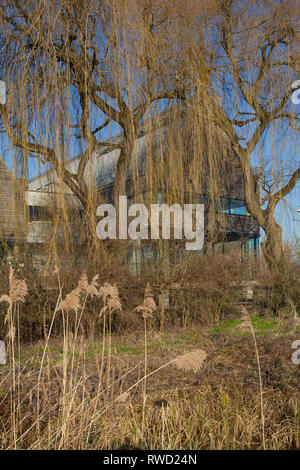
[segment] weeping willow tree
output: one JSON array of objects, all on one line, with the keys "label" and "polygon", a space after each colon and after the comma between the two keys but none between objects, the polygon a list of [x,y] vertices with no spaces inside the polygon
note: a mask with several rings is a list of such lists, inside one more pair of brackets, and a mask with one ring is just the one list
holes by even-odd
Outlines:
[{"label": "weeping willow tree", "polygon": [[[56,188],[61,196],[59,207],[64,223],[67,242],[72,231],[70,225],[65,194],[71,191],[78,199],[89,221],[89,230],[96,242],[95,216],[98,199],[93,158],[96,152],[118,152],[113,194],[114,202],[117,210],[120,195],[126,195],[126,181],[131,158],[137,157],[136,142],[142,128],[146,127],[149,134],[166,123],[156,118],[170,103],[177,104],[188,96],[189,84],[178,72],[183,64],[182,46],[180,38],[182,28],[177,19],[177,7],[170,1],[117,1],[95,0],[91,2],[30,2],[26,1],[2,2],[1,16],[2,32],[1,42],[2,52],[1,56],[3,76],[7,84],[7,102],[0,110],[4,130],[8,136],[14,149],[21,150],[21,162],[24,175],[29,158],[36,158],[56,174]],[[184,138],[177,139],[177,152],[172,161],[173,169],[162,166],[158,172],[157,159],[151,166],[152,148],[151,137],[147,142],[148,189],[153,196],[162,188],[170,192],[179,170],[183,168],[185,147],[180,145]],[[82,151],[75,167],[69,168],[70,157],[78,147]],[[53,215],[55,219],[55,234],[58,230],[58,200],[53,201]],[[162,182],[167,171],[174,179],[166,185]],[[199,148],[203,143],[194,132],[195,145]],[[57,240],[54,236],[50,248],[55,248]],[[116,140],[112,138],[118,131],[122,137]],[[178,122],[177,134],[182,126],[182,122]],[[168,149],[171,156],[172,142]]]},{"label": "weeping willow tree", "polygon": [[[184,94],[184,89],[175,79],[176,70],[174,56],[168,43],[172,32],[172,19],[169,15],[169,2],[106,1],[102,0],[62,2],[51,0],[47,2],[33,2],[25,1],[1,2],[2,42],[2,67],[4,76],[8,82],[9,98],[6,106],[0,107],[4,127],[13,145],[23,149],[27,155],[39,158],[42,162],[52,165],[63,181],[76,195],[84,207],[88,207],[89,190],[84,174],[86,166],[95,150],[103,147],[108,150],[120,149],[115,180],[115,202],[118,203],[118,195],[125,193],[126,174],[137,136],[138,124],[152,104],[162,99],[174,98]],[[79,141],[83,152],[76,174],[69,173],[65,164],[70,156],[70,148],[74,143],[73,137]],[[112,122],[123,135],[122,142],[116,145],[110,143],[108,137],[112,130]]]},{"label": "weeping willow tree", "polygon": [[[173,9],[169,1],[151,2],[94,0],[90,2],[32,1],[1,1],[1,47],[2,77],[7,83],[7,103],[0,108],[3,126],[13,148],[21,151],[21,162],[24,169],[32,157],[55,173],[58,183],[56,187],[61,195],[70,192],[76,196],[88,222],[88,235],[97,246],[95,217],[98,195],[92,158],[95,153],[104,150],[118,152],[113,195],[116,209],[118,208],[119,196],[126,193],[126,179],[131,156],[134,152],[140,125],[146,115],[148,120],[169,101],[185,98],[185,86],[176,79],[177,68],[176,53],[178,33]],[[63,196],[60,205],[65,227],[70,223]],[[76,153],[81,153],[75,168],[69,165],[70,157]],[[123,137],[117,141],[111,137],[120,132]]]},{"label": "weeping willow tree", "polygon": [[[98,196],[92,159],[96,151],[118,152],[113,191],[114,203],[118,207],[119,195],[126,195],[126,181],[131,160],[137,153],[137,136],[147,121],[148,134],[167,124],[160,116],[168,104],[177,104],[169,125],[168,158],[152,159],[153,151],[165,156],[162,144],[154,149],[150,138],[146,144],[146,181],[151,193],[163,188],[170,201],[178,202],[190,182],[199,195],[204,188],[213,202],[221,196],[226,160],[242,175],[247,210],[266,232],[263,250],[268,265],[275,277],[281,272],[284,261],[281,230],[274,216],[276,205],[295,187],[300,175],[297,161],[289,160],[289,151],[278,152],[277,138],[292,146],[298,132],[297,108],[291,103],[292,83],[299,69],[299,24],[295,13],[296,2],[257,0],[251,3],[243,0],[203,1],[138,0],[46,1],[13,0],[1,2],[1,61],[2,77],[7,83],[8,95],[6,104],[0,106],[3,128],[14,148],[20,149],[24,168],[32,156],[55,171],[62,195],[67,188],[77,197],[89,220],[91,233],[95,234],[95,210]],[[189,125],[182,125],[178,102],[184,102]],[[75,168],[69,166],[70,158],[78,147],[81,151]],[[202,177],[204,171],[210,176],[205,183]],[[118,132],[122,133],[119,140],[112,137]]]},{"label": "weeping willow tree", "polygon": [[300,176],[299,159],[299,141],[300,117],[298,101],[294,99],[299,75],[299,11],[296,1],[257,0],[252,2],[237,0],[221,0],[214,2],[201,2],[193,1],[186,5],[182,2],[179,14],[184,27],[183,40],[185,46],[186,66],[182,73],[194,86],[194,99],[190,106],[198,107],[199,114],[203,118],[215,123],[227,136],[236,155],[242,173],[247,210],[265,231],[265,239],[262,245],[264,257],[274,277],[278,277],[285,269],[282,239],[282,229],[275,217],[275,210],[278,205],[296,186]]}]

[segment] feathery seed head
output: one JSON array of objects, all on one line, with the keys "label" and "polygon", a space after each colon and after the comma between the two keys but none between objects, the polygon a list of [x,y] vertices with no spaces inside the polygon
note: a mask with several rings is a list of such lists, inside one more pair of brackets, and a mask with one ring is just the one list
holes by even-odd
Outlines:
[{"label": "feathery seed head", "polygon": [[184,370],[186,371],[190,370],[194,372],[197,372],[202,366],[207,356],[206,352],[203,350],[197,350],[187,353],[182,356],[178,357],[174,362],[175,367],[180,370]]},{"label": "feathery seed head", "polygon": [[122,309],[121,303],[119,297],[117,284],[112,285],[106,282],[103,286],[99,288],[98,295],[103,298],[104,306],[100,312],[100,316],[101,315],[107,311],[110,313],[113,311]]},{"label": "feathery seed head", "polygon": [[1,296],[0,301],[1,302],[7,302],[11,305],[14,303],[19,302],[23,302],[25,301],[25,297],[28,293],[27,285],[25,280],[20,280],[16,278],[14,273],[14,269],[10,266],[9,283],[9,296],[5,294]]},{"label": "feathery seed head", "polygon": [[137,307],[136,310],[139,311],[143,312],[143,318],[146,319],[150,317],[152,317],[152,313],[157,309],[156,304],[154,300],[150,284],[148,281],[145,291],[144,300],[143,305]]},{"label": "feathery seed head", "polygon": [[58,307],[58,310],[63,310],[69,313],[72,309],[77,315],[79,309],[81,308],[80,296],[81,292],[80,288],[76,287],[73,291],[70,292],[62,302],[61,301]]}]

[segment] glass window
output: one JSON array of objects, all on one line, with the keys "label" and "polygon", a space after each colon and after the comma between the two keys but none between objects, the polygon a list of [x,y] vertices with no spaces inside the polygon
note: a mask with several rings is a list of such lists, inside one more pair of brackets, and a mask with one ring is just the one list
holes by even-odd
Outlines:
[{"label": "glass window", "polygon": [[[248,216],[249,214],[247,211],[244,200],[240,200],[227,198],[215,198],[213,206],[216,212],[228,214],[239,215],[243,215]],[[211,205],[213,202],[206,197],[202,196],[199,198],[199,202],[204,204],[205,208]]]},{"label": "glass window", "polygon": [[245,201],[241,200],[232,200],[234,199],[230,200],[230,212],[231,214],[240,215],[248,215],[245,204]]},{"label": "glass window", "polygon": [[42,206],[29,206],[29,218],[30,222],[35,221],[46,221],[51,219],[49,212],[46,207]]},{"label": "glass window", "polygon": [[226,214],[230,214],[231,212],[231,201],[230,199],[226,199],[224,205],[224,213]]},{"label": "glass window", "polygon": [[158,204],[162,204],[163,202],[163,197],[162,190],[159,190],[158,193],[157,198],[158,196]]},{"label": "glass window", "polygon": [[142,251],[143,251],[143,259],[145,263],[149,262],[154,261],[154,255],[151,246],[145,246]]}]

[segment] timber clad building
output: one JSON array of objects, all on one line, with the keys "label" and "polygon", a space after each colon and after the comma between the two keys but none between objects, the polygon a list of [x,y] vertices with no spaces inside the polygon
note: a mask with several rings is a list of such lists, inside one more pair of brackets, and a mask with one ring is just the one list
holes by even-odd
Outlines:
[{"label": "timber clad building", "polygon": [[[232,164],[235,158],[225,136],[216,131],[214,151],[222,166],[222,180],[218,182],[218,197],[213,200],[209,197],[213,171],[206,171],[210,163],[206,161],[205,148],[211,145],[207,138],[207,133],[204,128],[201,135],[202,153],[203,169],[197,177],[190,170],[193,164],[189,148],[190,137],[185,135],[186,149],[176,144],[176,134],[179,125],[174,126],[175,133],[164,123],[149,131],[146,126],[141,127],[128,172],[126,193],[129,202],[162,203],[174,204],[195,203],[203,203],[205,208],[205,236],[204,253],[208,248],[224,252],[230,244],[238,244],[246,251],[251,248],[257,249],[259,234],[259,226],[246,212],[241,172]],[[62,196],[73,215],[76,211],[83,225],[84,212],[78,200],[68,187],[63,187],[52,169],[36,177],[29,182],[25,197],[29,219],[27,224],[23,223],[23,232],[18,225],[22,220],[22,206],[16,203],[19,194],[18,186],[6,166],[0,162],[0,190],[1,238],[8,241],[22,239],[41,253],[43,245],[51,240],[53,229],[50,207],[56,209],[61,204]],[[91,181],[101,202],[112,202],[112,195],[115,172],[119,154],[119,149],[109,151],[102,147],[95,151],[86,168],[85,179],[88,185]],[[131,261],[143,264],[149,256],[150,244],[145,243],[134,246],[130,255]],[[79,155],[69,160],[66,165],[69,172],[76,173],[80,159]],[[112,138],[112,143],[116,144],[122,140],[122,135]],[[15,219],[11,207],[15,208],[17,216]],[[182,246],[178,245],[178,252],[183,250],[184,242]],[[64,244],[62,235],[59,242]],[[78,253],[84,249],[83,245]]]},{"label": "timber clad building", "polygon": [[[0,268],[3,259],[10,255],[18,253],[26,240],[26,234],[27,226],[25,216],[25,212],[23,194],[23,182],[15,177],[0,156]],[[7,269],[0,270],[0,293],[7,292],[8,286],[8,274]]]},{"label": "timber clad building", "polygon": [[0,156],[0,249],[2,253],[8,250],[13,253],[20,244],[24,242],[26,237],[26,229],[23,190],[22,181],[16,178],[4,162]]}]

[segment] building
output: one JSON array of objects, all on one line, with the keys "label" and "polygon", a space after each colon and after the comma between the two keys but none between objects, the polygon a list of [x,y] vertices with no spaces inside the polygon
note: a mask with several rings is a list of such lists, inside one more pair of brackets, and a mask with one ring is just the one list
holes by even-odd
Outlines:
[{"label": "building", "polygon": [[[228,143],[225,135],[214,128],[213,144],[207,137],[207,129],[203,128],[199,132],[201,146],[190,152],[190,130],[185,115],[170,118],[169,112],[149,129],[149,124],[142,125],[128,172],[126,194],[129,201],[152,203],[203,203],[205,207],[205,239],[204,252],[209,250],[225,252],[232,246],[240,246],[244,253],[258,249],[259,226],[246,211],[241,172],[236,164],[237,160]],[[53,170],[49,169],[31,180],[28,184],[26,199],[29,215],[27,242],[32,246],[42,249],[43,244],[53,239],[53,235],[50,206],[56,214],[58,208],[65,204],[72,213],[72,220],[77,213],[79,220],[74,226],[74,231],[84,220],[84,213],[80,203],[68,187],[62,184]],[[85,170],[85,181],[96,191],[98,202],[112,202],[115,170],[120,150],[109,151],[102,147],[95,151]],[[132,243],[130,258],[132,263],[143,264],[153,256],[152,243]],[[192,159],[191,153],[200,155],[201,169],[196,177],[196,172],[190,171]],[[217,191],[211,196],[214,177],[214,164],[223,166],[219,172],[223,177],[217,181]],[[76,174],[80,158],[80,155],[69,160],[66,164],[68,170]],[[56,232],[57,241],[63,244],[63,228],[61,225]],[[183,251],[182,244],[177,242],[175,251],[181,256]],[[122,141],[122,134],[113,138],[111,142],[116,143]],[[213,145],[212,156],[209,161],[207,150]]]},{"label": "building", "polygon": [[0,156],[0,256],[5,254],[16,254],[21,247],[25,239],[25,234],[26,228],[24,207],[23,190],[23,184],[22,180],[16,178]]},{"label": "building", "polygon": [[[181,204],[188,203],[203,203],[205,208],[205,241],[203,252],[212,251],[225,252],[232,246],[239,245],[245,254],[252,248],[256,250],[258,246],[259,226],[246,212],[241,172],[236,164],[237,160],[225,136],[217,128],[213,129],[213,140],[208,139],[208,130],[203,126],[197,130],[198,143],[191,148],[191,131],[187,115],[176,112],[176,116],[169,112],[159,116],[160,120],[145,123],[141,127],[128,172],[126,193],[129,202]],[[51,167],[28,182],[28,188],[23,198],[21,182],[14,177],[2,160],[0,160],[0,204],[1,228],[0,237],[3,246],[10,247],[15,252],[24,242],[38,258],[45,258],[46,246],[54,241],[63,248],[65,243],[66,227],[66,219],[62,216],[58,223],[55,215],[68,213],[70,224],[69,230],[77,246],[77,256],[84,252],[84,244],[81,243],[79,231],[84,224],[85,214],[80,202],[68,187],[61,182]],[[86,168],[84,176],[90,190],[94,191],[98,202],[112,202],[115,170],[120,150],[109,151],[102,147],[95,151]],[[129,260],[134,265],[142,265],[154,259],[155,243],[143,241],[130,244]],[[79,155],[67,161],[66,166],[69,171],[76,173],[80,159]],[[184,256],[183,242],[172,240],[175,256]],[[214,165],[219,165],[221,178],[216,181]],[[122,135],[117,135],[110,141],[115,144],[122,140]],[[209,150],[212,155],[208,159]]]},{"label": "building", "polygon": [[24,193],[22,180],[16,178],[0,156],[0,292],[6,292],[8,287],[7,283],[8,275],[7,268],[3,262],[7,257],[11,257],[20,253],[23,247],[26,236],[26,224],[23,195]]}]

